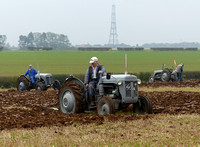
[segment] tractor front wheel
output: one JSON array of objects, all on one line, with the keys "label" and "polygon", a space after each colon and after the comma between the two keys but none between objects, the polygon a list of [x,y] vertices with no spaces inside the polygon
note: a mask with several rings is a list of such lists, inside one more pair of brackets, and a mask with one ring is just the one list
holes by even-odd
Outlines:
[{"label": "tractor front wheel", "polygon": [[149,79],[149,83],[153,83],[155,81],[153,76],[152,75]]},{"label": "tractor front wheel", "polygon": [[115,113],[115,106],[113,101],[110,97],[106,96],[105,96],[101,98],[100,98],[97,104],[97,110],[98,114],[103,115],[107,114],[111,114]]},{"label": "tractor front wheel", "polygon": [[57,80],[55,80],[53,84],[54,91],[55,90],[59,90],[61,86],[60,82]]},{"label": "tractor front wheel", "polygon": [[144,96],[140,96],[138,99],[138,102],[134,104],[133,111],[134,113],[143,114],[151,114],[152,112],[152,105],[149,99],[148,98]]},{"label": "tractor front wheel", "polygon": [[44,83],[40,82],[38,84],[37,83],[35,87],[36,91],[43,91],[44,89],[43,84]]},{"label": "tractor front wheel", "polygon": [[177,75],[176,74],[172,74],[171,77],[171,81],[173,82],[177,81]]}]

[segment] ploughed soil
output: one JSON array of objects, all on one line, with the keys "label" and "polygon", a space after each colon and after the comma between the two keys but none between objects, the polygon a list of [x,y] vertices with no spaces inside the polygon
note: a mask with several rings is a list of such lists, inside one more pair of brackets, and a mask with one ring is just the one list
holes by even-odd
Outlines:
[{"label": "ploughed soil", "polygon": [[193,79],[184,81],[181,82],[177,81],[173,82],[172,81],[166,82],[156,81],[152,83],[146,82],[141,84],[140,87],[154,87],[154,88],[166,86],[175,87],[200,87],[200,79],[196,80],[198,79]]},{"label": "ploughed soil", "polygon": [[57,92],[52,90],[39,92],[34,90],[32,91],[27,91],[21,92],[14,90],[8,90],[6,91],[0,91],[0,130],[18,128],[30,128],[32,129],[37,127],[62,126],[72,125],[75,126],[79,124],[85,124],[94,123],[98,125],[103,124],[105,120],[114,121],[123,120],[121,121],[126,121],[140,119],[146,119],[151,116],[145,115],[142,116],[138,115],[131,115],[117,114],[101,116],[94,112],[78,114],[64,114],[57,110],[45,109],[48,107],[58,108],[58,97],[56,94]]},{"label": "ploughed soil", "polygon": [[164,92],[139,92],[139,95],[146,96],[151,100],[152,105],[154,114],[162,113],[173,114],[192,114],[197,113],[195,114],[200,114],[200,93],[198,92],[187,92],[179,91],[177,92],[168,91]]},{"label": "ploughed soil", "polygon": [[[186,92],[182,91],[174,92],[170,91],[162,92],[139,92],[139,95],[147,96],[151,101],[154,114],[150,115],[143,115],[131,114],[126,112],[117,114],[101,116],[94,112],[90,113],[74,114],[64,114],[59,111],[55,110],[46,110],[45,107],[51,107],[58,108],[58,96],[56,95],[56,91],[51,90],[39,92],[34,90],[30,91],[19,92],[15,90],[9,90],[5,91],[0,91],[0,130],[6,129],[21,128],[33,128],[37,127],[62,126],[82,124],[86,124],[93,123],[99,125],[103,123],[107,120],[114,121],[125,121],[141,119],[148,119],[153,117],[157,114],[161,113],[172,114],[194,114],[192,113],[200,114],[200,92]],[[188,86],[193,84],[197,86],[199,81],[198,80],[194,81],[191,80],[191,84],[186,84],[188,88]],[[179,86],[184,86],[181,82]],[[131,107],[129,107],[129,111],[132,111]]]}]

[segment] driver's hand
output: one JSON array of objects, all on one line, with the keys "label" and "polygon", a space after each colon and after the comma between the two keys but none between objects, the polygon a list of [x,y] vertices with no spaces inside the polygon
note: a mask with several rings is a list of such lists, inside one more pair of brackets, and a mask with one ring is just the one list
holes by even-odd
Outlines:
[{"label": "driver's hand", "polygon": [[86,88],[88,88],[88,84],[86,84]]}]

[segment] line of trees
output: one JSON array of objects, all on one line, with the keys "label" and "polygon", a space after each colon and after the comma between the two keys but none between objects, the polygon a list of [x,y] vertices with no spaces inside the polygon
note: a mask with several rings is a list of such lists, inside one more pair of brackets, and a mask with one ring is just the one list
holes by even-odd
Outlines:
[{"label": "line of trees", "polygon": [[[87,46],[83,45],[72,46],[69,40],[67,35],[61,34],[51,33],[53,32],[33,33],[31,32],[27,35],[20,35],[19,38],[18,42],[19,42],[17,47],[15,46],[10,46],[9,43],[6,43],[7,38],[6,35],[1,35],[0,33],[0,51],[3,50],[13,49],[30,50],[78,50],[76,49],[83,51],[106,51],[111,50],[111,47],[107,46],[107,44],[103,45],[92,45],[88,44]],[[140,46],[139,45],[133,46],[128,45],[123,43],[117,45],[117,50],[122,51],[141,51],[145,49],[143,48],[148,48],[154,50],[159,50],[164,51],[162,50],[173,51],[179,50],[188,51],[197,51],[200,47],[200,43],[196,42],[183,42],[179,43],[152,43],[144,44]]]},{"label": "line of trees", "polygon": [[13,46],[12,48],[9,44],[10,43],[6,43],[7,38],[6,35],[0,35],[0,51],[4,49],[5,50],[13,48],[12,49],[30,50],[60,50],[75,49],[71,44],[69,40],[67,35],[62,34],[58,34],[50,32],[44,33],[46,32],[40,33],[34,33],[30,32],[27,36],[25,35],[20,35],[19,38],[18,42],[18,47]]},{"label": "line of trees", "polygon": [[34,33],[30,32],[27,36],[21,35],[19,37],[19,45],[18,45],[20,49],[28,49],[39,48],[43,49],[43,48],[47,49],[62,50],[71,49],[71,43],[70,43],[68,38],[67,35],[59,34],[57,34],[49,32],[45,33],[46,32],[40,33]]}]

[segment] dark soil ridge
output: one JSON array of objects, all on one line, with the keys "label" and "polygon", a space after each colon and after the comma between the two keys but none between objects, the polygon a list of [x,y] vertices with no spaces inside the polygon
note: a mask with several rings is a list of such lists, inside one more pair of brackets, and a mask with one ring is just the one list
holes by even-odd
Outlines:
[{"label": "dark soil ridge", "polygon": [[143,83],[139,86],[142,87],[154,87],[152,88],[164,87],[168,86],[169,87],[200,87],[200,80],[192,79],[190,80],[188,80],[180,82],[178,81],[174,82],[170,81],[171,82],[165,82],[157,81],[152,83],[146,82]]}]

